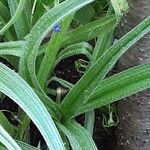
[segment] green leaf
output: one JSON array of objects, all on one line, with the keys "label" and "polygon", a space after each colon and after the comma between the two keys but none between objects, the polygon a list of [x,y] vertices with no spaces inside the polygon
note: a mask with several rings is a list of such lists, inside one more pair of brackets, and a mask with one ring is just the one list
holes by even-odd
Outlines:
[{"label": "green leaf", "polygon": [[15,131],[15,127],[12,125],[11,124],[2,112],[0,112],[0,125],[3,126],[4,129],[12,136],[14,136]]},{"label": "green leaf", "polygon": [[22,150],[39,150],[39,149],[25,143],[20,141],[16,140],[17,144],[20,146]]},{"label": "green leaf", "polygon": [[58,54],[57,59],[55,62],[55,66],[62,60],[68,57],[80,54],[84,54],[88,58],[90,59],[92,51],[93,51],[93,49],[91,45],[85,42],[80,42],[82,43],[79,43],[72,45],[69,46],[63,50]]},{"label": "green leaf", "polygon": [[19,58],[15,56],[9,55],[1,55],[2,58],[6,60],[6,62],[10,63],[14,68],[14,69],[18,70]]},{"label": "green leaf", "polygon": [[[39,149],[25,143],[17,140],[15,140],[17,144],[21,147],[21,150],[39,150]],[[0,150],[9,150],[1,144],[0,145]]]},{"label": "green leaf", "polygon": [[1,17],[3,21],[6,22],[7,22],[10,17],[9,11],[7,7],[0,1],[0,19]]},{"label": "green leaf", "polygon": [[56,58],[62,42],[62,40],[68,30],[69,27],[72,20],[72,16],[73,15],[69,16],[63,20],[60,24],[61,31],[60,33],[56,32],[56,33],[54,32],[50,40],[45,49],[45,54],[42,61],[38,72],[37,77],[38,80],[40,85],[41,85],[42,89],[45,89],[46,87],[46,83],[49,75],[51,78]]},{"label": "green leaf", "polygon": [[112,44],[113,38],[113,34],[114,32],[112,31],[108,31],[110,32],[107,32],[99,36],[98,38],[94,49],[93,52],[90,62],[90,66],[91,65],[97,61],[108,49]]},{"label": "green leaf", "polygon": [[[8,22],[10,18],[9,10],[0,0],[0,23],[1,21],[0,29],[1,31],[1,27],[2,29],[4,25],[8,23],[6,22]],[[5,36],[7,39],[8,40],[14,40],[15,38],[15,33],[12,27],[10,28],[8,28],[10,29],[6,31]]]},{"label": "green leaf", "polygon": [[4,131],[6,130],[0,125],[0,142],[4,145],[10,150],[21,150],[21,148],[19,146],[7,132],[8,131]]},{"label": "green leaf", "polygon": [[[21,8],[20,12],[21,12],[18,16],[16,20],[15,20],[13,24],[14,24],[15,29],[18,39],[22,39],[28,34],[29,30],[29,21],[28,21],[24,11],[23,12],[24,5],[25,7],[25,2],[22,2],[23,8]],[[9,7],[12,18],[14,16],[18,6],[18,0],[8,0]]]},{"label": "green leaf", "polygon": [[90,134],[92,137],[93,135],[94,129],[95,117],[95,113],[93,109],[92,111],[90,111],[86,113],[85,114],[84,127]]},{"label": "green leaf", "polygon": [[35,64],[36,58],[40,44],[45,35],[59,22],[65,17],[73,13],[74,12],[87,4],[92,2],[94,0],[75,0],[77,1],[71,0],[66,0],[52,9],[50,10],[41,17],[32,29],[30,33],[27,37],[26,42],[27,40],[26,45],[24,49],[24,54],[20,62],[20,72],[22,76],[27,82],[31,83],[31,80],[36,89],[37,89],[41,91],[41,89],[36,78],[35,71]]},{"label": "green leaf", "polygon": [[20,77],[14,72],[1,63],[0,66],[0,74],[1,78],[0,83],[0,91],[9,97],[21,107],[28,115],[32,120],[39,130],[43,136],[47,144],[50,149],[63,150],[64,148],[64,146],[57,129],[54,123],[44,106],[40,99],[37,96],[28,84]]},{"label": "green leaf", "polygon": [[7,0],[1,0],[2,3],[6,6],[7,6]]},{"label": "green leaf", "polygon": [[[44,13],[45,11],[46,13],[46,11],[43,4],[42,3],[37,1],[36,6],[34,12],[32,12],[31,17],[30,21],[31,19],[31,23],[33,26]],[[35,1],[36,0],[34,0],[34,1]],[[32,8],[33,10],[33,7]],[[40,11],[39,12],[39,10],[40,10]]]},{"label": "green leaf", "polygon": [[98,86],[96,91],[90,95],[89,94],[88,99],[87,101],[80,110],[82,113],[89,110],[103,106],[111,103],[124,98],[148,88],[150,88],[150,63],[149,63],[147,64],[146,64],[135,67],[132,68],[117,74],[102,81]]},{"label": "green leaf", "polygon": [[80,125],[74,121],[75,122],[69,122],[64,125],[60,124],[57,124],[62,131],[63,131],[69,140],[72,148],[74,150],[97,150],[96,146],[91,136],[87,130]]},{"label": "green leaf", "polygon": [[25,5],[26,0],[20,0],[18,7],[14,15],[10,20],[0,31],[0,35],[2,35],[13,23],[17,20],[21,13]]},{"label": "green leaf", "polygon": [[11,55],[19,57],[21,56],[21,47],[23,47],[25,43],[23,42],[25,41],[14,41],[16,42],[12,41],[10,42],[8,42],[0,43],[0,55]]},{"label": "green leaf", "polygon": [[74,19],[78,24],[85,24],[89,22],[90,22],[90,20],[94,17],[95,11],[91,5],[88,5],[84,7],[76,12]]},{"label": "green leaf", "polygon": [[47,6],[55,2],[53,1],[55,0],[39,0],[39,2]]},{"label": "green leaf", "polygon": [[54,119],[58,121],[61,117],[62,115],[61,109],[60,109],[59,105],[50,98],[48,96],[44,95],[36,90],[35,91],[36,93],[40,99],[43,103],[44,105],[47,109],[49,113]]},{"label": "green leaf", "polygon": [[119,20],[122,15],[123,17],[123,13],[128,11],[129,8],[127,0],[111,0],[111,2],[117,17],[118,17]]},{"label": "green leaf", "polygon": [[[84,41],[89,40],[98,36],[104,31],[103,28],[105,28],[108,21],[109,26],[110,25],[112,25],[114,21],[114,25],[112,26],[115,26],[115,17],[111,17],[113,16],[110,17],[106,19],[101,19],[97,21],[84,25],[82,28],[80,27],[76,29],[69,33],[68,34],[64,40],[62,47],[63,46],[68,45],[78,42],[80,42]],[[13,48],[17,49],[14,51],[17,51],[17,55],[20,56],[19,54],[21,49],[21,43],[22,45],[24,41],[16,42],[17,41],[12,41],[11,43],[8,43],[8,47],[6,44],[6,48],[7,46],[9,49],[9,44],[10,44],[10,46],[12,42]],[[40,50],[39,53],[39,54],[43,54],[45,51],[45,47],[48,45],[46,44],[40,48],[42,48],[41,52]],[[8,53],[9,55],[9,50],[10,49],[6,50],[6,54]],[[101,23],[104,23],[102,28],[100,27],[102,26]],[[75,42],[72,40],[70,39],[75,39]],[[2,44],[2,49],[4,49],[3,46]],[[0,45],[0,50],[1,48],[1,43]],[[87,35],[89,35],[88,39],[87,36]],[[104,22],[106,21],[106,25]],[[97,29],[99,28],[99,30],[95,30]],[[91,34],[88,33],[91,32]],[[3,53],[5,52],[0,52]],[[15,53],[14,55],[16,55]]]},{"label": "green leaf", "polygon": [[[76,111],[77,113],[78,111],[86,101],[89,94],[90,94],[96,90],[96,87],[99,83],[105,76],[108,72],[114,65],[116,62],[125,52],[127,50],[137,41],[143,36],[150,31],[150,17],[149,17],[146,19],[135,28],[133,30],[128,33],[116,43],[107,50],[104,55],[97,60],[84,75],[79,81],[71,90],[67,95],[61,105],[62,110],[64,114],[64,120],[67,120],[75,115]],[[79,96],[80,94],[80,98]]]},{"label": "green leaf", "polygon": [[[58,82],[59,84],[66,88],[71,89],[74,85],[71,83],[67,81],[60,78],[58,78],[54,76],[47,82],[50,83],[52,81]],[[49,88],[49,90],[50,90],[50,89]]]},{"label": "green leaf", "polygon": [[108,30],[110,30],[114,28],[115,28],[116,24],[116,19],[115,15],[110,15],[112,16],[105,17],[96,21],[89,23],[77,28],[78,29],[75,29],[68,33],[64,39],[64,41],[62,45],[62,47],[63,47],[73,44],[84,41],[88,41],[106,32],[108,32]]}]

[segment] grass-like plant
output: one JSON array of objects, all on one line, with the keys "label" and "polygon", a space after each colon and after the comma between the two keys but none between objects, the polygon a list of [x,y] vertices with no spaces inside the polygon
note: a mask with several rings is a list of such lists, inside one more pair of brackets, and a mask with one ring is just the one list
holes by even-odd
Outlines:
[{"label": "grass-like plant", "polygon": [[[30,123],[30,119],[34,122],[44,138],[49,149],[58,150],[69,149],[69,145],[76,150],[82,150],[87,149],[91,150],[97,149],[90,133],[83,127],[76,122],[74,118],[79,115],[85,113],[89,117],[94,109],[104,106],[145,89],[150,88],[150,63],[135,67],[122,72],[107,78],[105,78],[107,74],[112,68],[120,57],[134,44],[142,37],[150,31],[150,16],[131,31],[111,46],[112,42],[112,37],[114,30],[123,14],[128,8],[126,0],[119,0],[108,2],[104,1],[110,5],[107,14],[99,19],[85,23],[80,26],[71,27],[71,23],[74,18],[76,11],[85,6],[95,1],[93,0],[66,0],[59,3],[59,1],[27,0],[12,0],[0,0],[0,21],[1,25],[0,32],[2,43],[0,43],[0,56],[7,60],[14,67],[18,74],[4,64],[0,63],[0,91],[19,105],[18,116],[21,123],[17,126],[13,126],[1,111],[0,116],[0,137],[1,147],[4,149],[3,145],[9,149],[13,150],[26,149],[37,149],[29,145],[25,144],[27,129]],[[56,65],[63,59],[78,54],[84,54],[89,60],[83,75],[79,81],[74,85],[53,75],[53,71]],[[69,91],[62,101],[53,100],[47,95],[52,93],[53,89],[49,89],[47,85],[53,79],[69,89]],[[96,39],[96,43],[94,48],[87,42],[92,39]],[[45,36],[49,39],[47,43],[42,43]],[[111,13],[111,5],[115,9],[115,14]],[[89,118],[86,123],[90,123],[91,118]]]}]

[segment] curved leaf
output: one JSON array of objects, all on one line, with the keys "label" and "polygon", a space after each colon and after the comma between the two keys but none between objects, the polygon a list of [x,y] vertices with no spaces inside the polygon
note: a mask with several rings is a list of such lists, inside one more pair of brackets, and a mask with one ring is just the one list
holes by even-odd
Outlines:
[{"label": "curved leaf", "polygon": [[0,142],[4,145],[10,150],[21,150],[21,148],[19,146],[13,139],[5,130],[0,124]]},{"label": "curved leaf", "polygon": [[3,126],[4,129],[12,136],[14,136],[15,131],[15,127],[10,123],[4,114],[0,111],[0,125]]},{"label": "curved leaf", "polygon": [[55,66],[63,59],[67,58],[68,57],[80,54],[83,54],[87,56],[87,58],[89,58],[90,60],[91,54],[93,49],[91,45],[85,42],[80,42],[82,43],[79,43],[69,46],[63,50],[58,54],[56,62],[55,61]]},{"label": "curved leaf", "polygon": [[26,40],[27,40],[26,45],[24,49],[24,54],[20,62],[20,72],[24,79],[30,83],[31,83],[32,80],[34,86],[39,90],[41,91],[41,89],[38,83],[35,73],[35,64],[36,58],[40,44],[45,35],[59,22],[65,17],[69,15],[87,4],[95,0],[75,0],[77,1],[71,0],[66,0],[52,9],[50,10],[41,17],[32,29]]},{"label": "curved leaf", "polygon": [[10,20],[0,31],[0,35],[1,35],[14,23],[21,13],[25,5],[26,0],[20,0],[18,7],[14,15]]},{"label": "curved leaf", "polygon": [[[79,110],[86,101],[88,96],[88,95],[95,91],[96,89],[96,87],[99,83],[105,76],[108,72],[114,65],[116,62],[125,52],[127,50],[137,41],[143,36],[150,31],[150,17],[149,17],[146,19],[135,28],[131,31],[128,33],[116,43],[112,46],[95,62],[79,81],[71,90],[65,98],[61,105],[61,107],[65,117],[64,118],[66,121],[69,118],[73,117],[76,112],[77,114],[78,108]],[[80,94],[80,98],[79,96]]]},{"label": "curved leaf", "polygon": [[77,123],[75,122],[69,122],[65,124],[66,125],[58,124],[58,125],[63,132],[65,133],[69,140],[72,148],[74,150],[97,150],[96,146],[91,136],[87,130]]},{"label": "curved leaf", "polygon": [[0,74],[1,78],[0,83],[0,91],[9,97],[13,100],[25,111],[35,124],[43,136],[47,144],[50,149],[59,150],[63,150],[64,148],[64,146],[57,129],[53,121],[45,108],[43,104],[31,88],[27,83],[14,72],[4,65],[0,63]]},{"label": "curved leaf", "polygon": [[[17,20],[15,20],[14,24],[13,22],[15,29],[15,31],[17,35],[18,39],[22,39],[28,34],[29,30],[29,22],[26,16],[24,11],[22,9],[26,10],[24,8],[24,7],[27,1],[26,2],[22,2],[22,6],[23,5],[20,11],[22,12],[18,15]],[[18,1],[19,0],[8,0],[9,7],[12,18],[15,14],[17,9],[18,6],[19,8]],[[21,4],[21,1],[20,2]]]},{"label": "curved leaf", "polygon": [[150,63],[146,64],[135,67],[132,68],[117,74],[102,81],[98,86],[96,91],[90,95],[89,96],[87,101],[80,110],[82,113],[89,110],[103,106],[111,103],[124,98],[148,88],[150,88]]},{"label": "curved leaf", "polygon": [[108,29],[110,30],[115,28],[116,24],[116,19],[115,15],[110,15],[112,16],[102,18],[102,19],[97,20],[93,22],[91,22],[75,29],[68,33],[65,37],[63,42],[62,47],[84,41],[88,41],[103,34],[108,31]]},{"label": "curved leaf", "polygon": [[[39,149],[25,143],[17,140],[15,140],[17,144],[21,147],[21,150],[39,150]],[[0,150],[9,150],[1,144],[0,145]]]},{"label": "curved leaf", "polygon": [[16,42],[12,41],[10,42],[8,42],[0,43],[0,55],[11,55],[19,57],[21,56],[21,47],[23,47],[24,43],[24,41],[14,41]]}]

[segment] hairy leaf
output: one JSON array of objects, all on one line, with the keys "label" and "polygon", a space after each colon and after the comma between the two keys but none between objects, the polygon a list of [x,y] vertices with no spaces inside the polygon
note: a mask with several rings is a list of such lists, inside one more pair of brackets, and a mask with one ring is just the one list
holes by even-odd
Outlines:
[{"label": "hairy leaf", "polygon": [[8,42],[0,43],[0,55],[11,55],[19,57],[21,56],[21,47],[25,46],[24,45],[24,42],[22,41],[14,41],[16,42],[12,41],[10,42]]},{"label": "hairy leaf", "polygon": [[13,150],[21,150],[21,148],[19,146],[14,140],[7,132],[0,124],[0,142],[8,148],[8,149]]},{"label": "hairy leaf", "polygon": [[80,42],[82,43],[79,43],[72,45],[69,46],[63,50],[58,54],[57,59],[55,63],[55,66],[62,60],[68,57],[80,54],[84,54],[88,58],[90,59],[91,55],[93,49],[91,45],[85,42]]},{"label": "hairy leaf", "polygon": [[[13,24],[14,24],[15,29],[18,39],[22,39],[28,34],[29,30],[29,23],[26,16],[24,11],[23,10],[20,11],[22,11],[21,14],[19,14],[17,18]],[[8,0],[9,8],[10,8],[10,12],[12,17],[14,16],[18,6],[18,0]],[[25,3],[22,3],[23,6],[24,4],[23,8],[21,8],[22,10],[24,8],[25,5]]]},{"label": "hairy leaf", "polygon": [[12,125],[11,124],[6,117],[1,111],[0,114],[0,123],[3,128],[12,136],[14,136],[15,131],[15,127]]},{"label": "hairy leaf", "polygon": [[52,149],[60,150],[64,149],[63,143],[58,132],[56,127],[54,123],[44,106],[40,99],[37,96],[28,84],[20,77],[14,72],[4,65],[2,64],[0,64],[0,74],[1,78],[0,83],[0,91],[9,97],[14,101],[25,111],[35,124],[45,139],[46,142],[49,148]]},{"label": "hairy leaf", "polygon": [[82,112],[83,112],[99,107],[106,105],[121,99],[129,96],[136,93],[146,89],[149,88],[150,88],[150,64],[146,64],[138,66],[137,66],[117,74],[102,81],[98,86],[96,91],[88,96],[87,101],[80,110]]},{"label": "hairy leaf", "polygon": [[63,132],[65,133],[68,138],[73,149],[74,150],[84,150],[82,149],[91,150],[97,150],[96,146],[92,138],[86,129],[82,127],[82,126],[75,122],[69,122],[64,125],[60,124],[58,124],[58,125]]},{"label": "hairy leaf", "polygon": [[26,0],[20,0],[18,7],[14,15],[10,20],[0,31],[0,35],[1,35],[14,23],[20,15],[25,5]]},{"label": "hairy leaf", "polygon": [[35,64],[36,58],[40,44],[45,35],[59,22],[65,17],[69,15],[87,4],[92,2],[94,0],[75,0],[77,1],[71,0],[66,0],[52,9],[50,10],[41,17],[32,29],[30,33],[27,37],[27,40],[26,45],[24,49],[24,54],[20,62],[20,72],[23,77],[27,82],[31,83],[31,80],[36,89],[37,89],[41,91],[41,89],[36,78],[35,71]]},{"label": "hairy leaf", "polygon": [[149,17],[146,19],[139,25],[131,31],[128,33],[116,43],[107,50],[104,55],[97,60],[84,75],[80,80],[71,90],[65,98],[61,105],[65,118],[67,118],[67,119],[73,116],[80,108],[86,102],[88,95],[95,91],[96,90],[96,86],[99,84],[100,80],[102,80],[108,72],[113,66],[116,62],[122,55],[127,50],[137,41],[143,36],[150,31],[150,17]]},{"label": "hairy leaf", "polygon": [[62,47],[66,47],[64,46],[69,45],[76,43],[84,41],[88,41],[96,37],[97,37],[106,32],[109,30],[113,29],[116,25],[116,17],[113,15],[111,15],[111,16],[103,18],[98,20],[84,25],[75,29],[68,33],[64,39],[64,41],[62,45]]}]

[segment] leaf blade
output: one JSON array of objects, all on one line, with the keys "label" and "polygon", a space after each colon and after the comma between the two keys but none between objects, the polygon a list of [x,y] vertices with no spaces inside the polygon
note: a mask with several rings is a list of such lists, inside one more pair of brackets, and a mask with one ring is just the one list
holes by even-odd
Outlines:
[{"label": "leaf blade", "polygon": [[49,31],[59,22],[65,17],[69,15],[85,5],[90,3],[94,1],[95,0],[75,0],[77,1],[71,0],[67,0],[63,2],[55,7],[51,10],[44,14],[35,25],[28,36],[27,35],[26,45],[24,49],[24,54],[20,62],[20,72],[23,77],[27,82],[32,83],[34,84],[37,89],[41,91],[41,89],[38,83],[35,73],[35,64],[36,58],[38,51],[38,49],[42,40],[48,31]]},{"label": "leaf blade", "polygon": [[93,94],[89,95],[88,101],[86,102],[82,108],[82,113],[86,110],[86,111],[89,110],[99,107],[103,106],[121,99],[129,96],[136,93],[146,89],[149,88],[150,88],[150,63],[146,64],[135,67],[132,68],[117,74],[104,80],[98,85],[97,89]]},{"label": "leaf blade", "polygon": [[[65,98],[61,105],[62,110],[64,114],[64,120],[68,120],[70,118],[74,116],[75,112],[79,111],[76,109],[80,107],[86,102],[86,100],[89,94],[95,90],[96,90],[95,86],[96,87],[100,80],[102,80],[108,72],[113,66],[116,62],[125,52],[130,47],[143,36],[150,31],[150,17],[149,17],[146,19],[135,28],[131,31],[128,33],[116,43],[107,50],[104,55],[102,55],[86,73],[80,80],[71,90]],[[77,96],[80,95],[80,97]]]},{"label": "leaf blade", "polygon": [[58,125],[63,132],[65,133],[68,138],[73,149],[74,150],[84,150],[82,149],[91,150],[97,150],[96,146],[92,138],[86,129],[82,127],[82,126],[75,122],[69,122],[64,125],[60,124],[58,124]]},{"label": "leaf blade", "polygon": [[[5,94],[16,102],[30,117],[37,126],[44,138],[49,148],[56,149],[56,150],[60,149],[60,150],[64,149],[63,143],[61,139],[57,129],[53,121],[42,103],[34,92],[28,84],[21,78],[15,73],[4,65],[0,63],[0,74],[1,78],[0,83],[0,91]],[[42,115],[41,113],[42,111]]]},{"label": "leaf blade", "polygon": [[7,132],[0,124],[0,142],[4,144],[8,149],[14,150],[18,149],[16,150],[21,150],[21,148],[19,146]]}]

